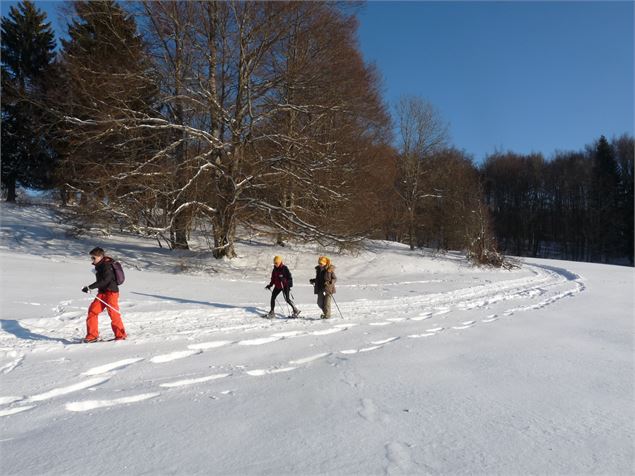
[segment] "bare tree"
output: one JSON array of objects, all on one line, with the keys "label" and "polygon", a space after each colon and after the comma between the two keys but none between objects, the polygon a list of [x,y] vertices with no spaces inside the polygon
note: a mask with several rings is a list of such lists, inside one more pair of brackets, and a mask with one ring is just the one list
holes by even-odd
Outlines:
[{"label": "bare tree", "polygon": [[417,207],[423,199],[441,197],[437,190],[423,186],[424,171],[423,163],[436,152],[445,147],[449,139],[448,126],[443,121],[436,108],[424,99],[417,97],[407,96],[400,99],[396,107],[399,144],[400,182],[398,186],[399,193],[406,211],[410,249],[415,249],[416,242]]},{"label": "bare tree", "polygon": [[[127,145],[117,154],[126,158],[115,173],[100,175],[105,191],[126,184],[129,190],[96,199],[100,206],[137,226],[141,215],[146,230],[163,237],[175,248],[188,248],[188,233],[197,217],[211,221],[215,257],[234,256],[234,240],[239,223],[263,227],[300,238],[336,241],[348,240],[352,229],[343,223],[365,168],[365,156],[385,141],[388,120],[378,93],[376,72],[364,64],[355,41],[356,20],[333,3],[197,2],[148,1],[133,5],[151,67],[149,71],[94,68],[96,86],[86,87],[79,61],[69,69],[75,77],[63,116],[65,131],[84,151],[92,149],[100,162],[104,144]],[[124,89],[139,77],[151,77],[156,93],[154,107],[139,107],[122,100],[104,101],[101,96],[108,85],[120,81]],[[75,153],[68,166],[80,164]],[[117,181],[108,185],[108,176]],[[129,206],[135,198],[138,206]]]}]

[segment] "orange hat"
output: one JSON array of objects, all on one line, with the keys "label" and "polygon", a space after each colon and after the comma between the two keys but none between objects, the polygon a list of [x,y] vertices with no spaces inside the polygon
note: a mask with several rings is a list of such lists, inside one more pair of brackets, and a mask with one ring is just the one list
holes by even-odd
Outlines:
[{"label": "orange hat", "polygon": [[276,265],[276,266],[282,263],[282,261],[283,261],[281,256],[275,256],[273,260],[274,265]]}]

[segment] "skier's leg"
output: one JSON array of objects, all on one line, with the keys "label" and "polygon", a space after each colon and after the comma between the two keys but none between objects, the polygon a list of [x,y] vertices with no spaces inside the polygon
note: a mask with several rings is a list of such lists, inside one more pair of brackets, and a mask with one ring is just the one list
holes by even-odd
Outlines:
[{"label": "skier's leg", "polygon": [[[90,304],[86,321],[87,331],[85,339],[88,340],[93,340],[99,338],[98,317],[99,313],[100,313],[104,310],[105,306],[102,302],[95,298],[91,304]],[[98,294],[97,297],[101,297],[104,295]]]},{"label": "skier's leg", "polygon": [[331,317],[331,303],[332,299],[331,295],[327,293],[324,297],[324,315],[327,319]]},{"label": "skier's leg", "polygon": [[296,308],[290,295],[290,289],[286,288],[283,291],[283,295],[285,299],[285,300],[291,307],[293,311],[293,316],[297,316],[299,313],[298,309]]},{"label": "skier's leg", "polygon": [[274,289],[271,296],[270,305],[270,314],[274,314],[276,299],[279,294],[280,294],[281,290],[282,289],[275,288]]},{"label": "skier's leg", "polygon": [[324,315],[324,296],[323,292],[318,292],[317,299],[317,303],[322,312],[322,315]]},{"label": "skier's leg", "polygon": [[125,339],[127,336],[121,317],[121,313],[114,310],[115,309],[119,310],[119,305],[118,301],[119,293],[117,292],[106,292],[104,301],[107,302],[110,307],[106,307],[111,321],[111,327],[113,331],[116,340]]}]

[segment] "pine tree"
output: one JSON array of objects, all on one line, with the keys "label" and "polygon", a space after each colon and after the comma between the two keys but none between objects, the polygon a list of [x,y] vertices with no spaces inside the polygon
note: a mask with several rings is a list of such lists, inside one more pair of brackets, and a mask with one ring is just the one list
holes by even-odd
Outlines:
[{"label": "pine tree", "polygon": [[24,1],[16,7],[11,7],[8,16],[2,18],[1,27],[2,35],[2,184],[7,192],[7,201],[16,201],[16,184],[36,188],[44,188],[50,185],[55,155],[41,126],[43,114],[42,110],[34,105],[44,96],[45,80],[54,56],[55,41],[50,22],[46,23],[46,14],[38,9],[30,1]]},{"label": "pine tree", "polygon": [[618,206],[618,188],[619,180],[618,169],[614,150],[605,137],[601,136],[596,145],[593,161],[590,205],[594,237],[591,247],[592,261],[610,262],[611,258],[622,253],[618,244],[619,238],[619,221],[621,217],[617,214]]},{"label": "pine tree", "polygon": [[96,211],[110,207],[110,213],[99,213],[100,218],[108,218],[121,212],[109,206],[118,202],[125,212],[134,214],[133,206],[128,202],[119,203],[115,198],[122,195],[135,196],[135,188],[142,188],[142,183],[131,184],[120,175],[137,167],[140,154],[151,145],[148,133],[127,131],[126,123],[151,114],[153,98],[156,88],[148,74],[150,69],[146,51],[133,17],[113,1],[79,1],[73,3],[74,15],[68,27],[68,39],[62,41],[60,60],[61,81],[53,101],[58,119],[56,126],[62,157],[58,175],[63,182],[59,185],[82,195],[80,211],[94,216]]}]

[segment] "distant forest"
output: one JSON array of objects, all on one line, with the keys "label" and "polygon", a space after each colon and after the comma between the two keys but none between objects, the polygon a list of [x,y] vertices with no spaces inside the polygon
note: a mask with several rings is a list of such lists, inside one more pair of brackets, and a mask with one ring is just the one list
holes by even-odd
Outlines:
[{"label": "distant forest", "polygon": [[541,154],[494,153],[479,163],[449,140],[448,126],[437,109],[423,98],[407,96],[390,106],[382,99],[380,75],[373,66],[365,63],[357,42],[357,3],[295,2],[73,2],[63,5],[69,28],[59,48],[45,13],[25,0],[2,18],[2,194],[9,203],[19,199],[19,187],[54,191],[69,220],[79,231],[87,227],[115,228],[151,236],[170,249],[190,249],[193,230],[204,233],[215,258],[234,257],[236,239],[259,233],[282,247],[289,240],[313,241],[352,249],[365,238],[386,239],[439,250],[463,250],[474,263],[502,266],[507,254],[633,265],[633,136],[591,137],[585,150],[559,153],[547,160]]}]

